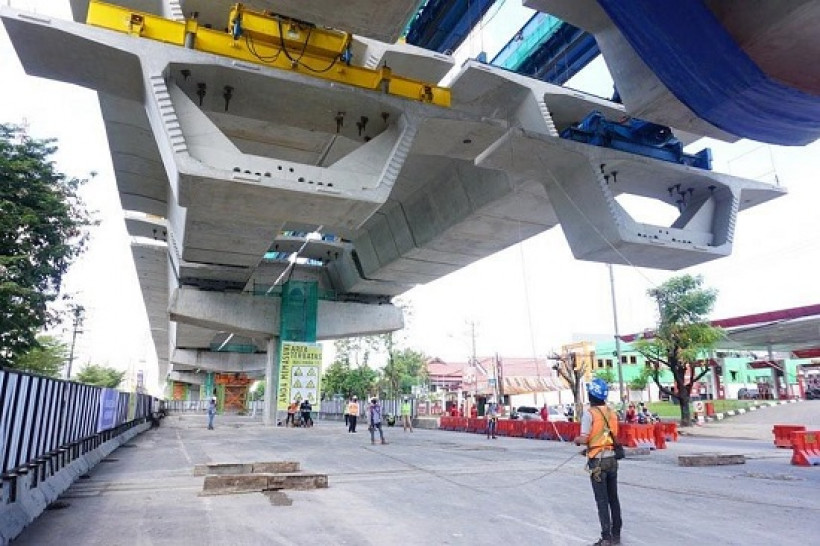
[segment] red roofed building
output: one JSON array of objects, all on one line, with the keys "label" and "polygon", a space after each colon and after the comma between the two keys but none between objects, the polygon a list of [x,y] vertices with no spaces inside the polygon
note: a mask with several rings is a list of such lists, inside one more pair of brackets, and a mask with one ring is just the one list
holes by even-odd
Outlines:
[{"label": "red roofed building", "polygon": [[[495,357],[478,357],[473,366],[468,362],[446,362],[439,358],[433,358],[427,362],[429,392],[431,400],[445,400],[443,411],[449,411],[455,406],[466,412],[470,406],[477,404],[483,407],[484,401],[491,396],[500,396],[507,406],[527,405],[558,404],[561,400],[557,393],[567,388],[552,367],[552,363],[545,358]],[[548,397],[547,393],[554,393]]]}]

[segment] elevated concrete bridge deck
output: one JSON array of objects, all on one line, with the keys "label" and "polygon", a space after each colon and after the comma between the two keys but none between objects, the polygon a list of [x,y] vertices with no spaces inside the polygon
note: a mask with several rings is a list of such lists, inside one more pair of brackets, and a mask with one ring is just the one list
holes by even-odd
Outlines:
[{"label": "elevated concrete bridge deck", "polygon": [[[245,328],[226,320],[206,302],[218,300],[217,293],[250,294],[289,275],[315,282],[339,302],[325,317],[345,327],[328,329],[338,336],[399,329],[402,320],[379,310],[391,298],[560,224],[577,259],[669,269],[680,269],[731,254],[738,213],[786,193],[781,187],[563,139],[558,135],[596,109],[612,120],[626,115],[623,105],[470,61],[451,78],[451,108],[318,78],[302,70],[284,70],[84,24],[89,1],[72,1],[76,23],[0,7],[0,15],[27,73],[98,90],[118,187],[153,336],[163,378],[174,364],[187,371],[186,361],[171,362],[177,350],[207,351],[230,335],[244,336],[263,353],[274,330]],[[402,44],[383,44],[374,39],[394,39],[402,16],[415,9],[415,1],[391,0],[376,16],[357,2],[340,10],[322,1],[277,3],[276,9],[295,17],[363,33],[353,41],[353,65],[372,68],[385,65],[434,86],[453,65],[451,58]],[[133,9],[180,22],[196,12],[198,24],[223,29],[231,2],[136,0],[124,2]],[[639,195],[680,214],[671,226],[657,226],[636,221],[618,201],[624,195]],[[196,313],[177,309],[181,290],[202,290]],[[333,234],[333,241],[293,240],[293,232]],[[242,304],[251,315],[252,298],[238,298]]]}]

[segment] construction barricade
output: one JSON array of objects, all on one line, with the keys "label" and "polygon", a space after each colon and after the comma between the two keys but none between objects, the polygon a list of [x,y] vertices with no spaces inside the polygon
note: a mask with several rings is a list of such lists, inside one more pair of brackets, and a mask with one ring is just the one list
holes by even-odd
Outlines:
[{"label": "construction barricade", "polygon": [[534,439],[542,439],[544,434],[545,428],[548,424],[547,422],[540,420],[531,420],[525,421],[524,428],[524,437]]},{"label": "construction barricade", "polygon": [[791,432],[799,432],[806,431],[806,427],[801,425],[774,425],[772,431],[774,435],[774,446],[781,448],[792,448],[791,437]]},{"label": "construction barricade", "polygon": [[460,432],[466,432],[467,426],[468,418],[464,417],[453,417],[454,430]]},{"label": "construction barricade", "polygon": [[665,441],[678,441],[677,423],[671,422],[664,422],[666,423],[661,423],[663,427],[663,432]]},{"label": "construction barricade", "polygon": [[656,449],[655,426],[651,424],[620,423],[619,426],[618,438],[619,442],[626,447],[635,448],[641,447],[651,449]]},{"label": "construction barricade", "polygon": [[514,437],[524,437],[526,421],[518,419],[520,420],[511,420],[509,428],[509,436]]},{"label": "construction barricade", "polygon": [[497,428],[496,426],[497,435],[504,436],[511,436],[514,421],[507,419],[498,419]]},{"label": "construction barricade", "polygon": [[817,430],[813,431],[793,431],[791,434],[791,441],[793,452],[791,464],[801,466],[815,466],[820,465],[820,431]]},{"label": "construction barricade", "polygon": [[634,424],[626,423],[620,423],[619,425],[617,437],[619,443],[626,447],[634,448],[637,447],[637,440],[635,434]]},{"label": "construction barricade", "polygon": [[666,444],[664,431],[664,427],[662,423],[656,423],[652,425],[653,427],[653,431],[655,446],[658,449],[666,449]]},{"label": "construction barricade", "polygon": [[540,438],[544,440],[560,440],[559,433],[557,429],[557,422],[553,421],[546,421],[543,428]]},{"label": "construction barricade", "polygon": [[441,416],[439,420],[439,429],[444,430],[451,430],[449,431],[455,430],[454,417],[446,416]]},{"label": "construction barricade", "polygon": [[651,450],[657,448],[655,441],[655,432],[654,425],[650,424],[639,424],[631,426],[636,427],[636,435],[635,433],[637,447],[647,448]]},{"label": "construction barricade", "polygon": [[551,439],[566,441],[572,441],[576,437],[580,435],[580,423],[568,422],[550,422],[547,426],[547,434],[551,433]]},{"label": "construction barricade", "polygon": [[467,419],[466,432],[475,433],[482,433],[486,431],[487,424],[486,419],[483,418],[473,417]]}]

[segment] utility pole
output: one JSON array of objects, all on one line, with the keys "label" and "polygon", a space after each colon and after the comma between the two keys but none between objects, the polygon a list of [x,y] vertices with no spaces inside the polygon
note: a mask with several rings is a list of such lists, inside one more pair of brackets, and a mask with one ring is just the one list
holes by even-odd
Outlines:
[{"label": "utility pole", "polygon": [[70,380],[74,355],[77,334],[83,331],[79,329],[82,325],[84,317],[84,306],[77,304],[73,304],[71,307],[71,312],[73,315],[73,328],[69,359],[67,369],[66,379]]},{"label": "utility pole", "polygon": [[616,352],[619,387],[619,397],[621,410],[625,411],[624,387],[622,367],[621,352],[618,323],[613,268],[612,264],[608,264],[610,280],[614,327],[614,333]]}]

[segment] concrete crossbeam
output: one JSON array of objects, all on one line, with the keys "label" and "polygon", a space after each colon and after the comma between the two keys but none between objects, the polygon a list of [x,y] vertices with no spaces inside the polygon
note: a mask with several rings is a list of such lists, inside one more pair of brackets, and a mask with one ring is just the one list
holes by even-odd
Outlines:
[{"label": "concrete crossbeam", "polygon": [[[171,355],[171,362],[175,369],[195,370],[225,373],[243,373],[264,371],[266,363],[266,355],[262,353],[245,353],[215,352],[208,350],[193,350],[176,348]],[[180,379],[192,383],[201,383],[201,380],[194,380]],[[198,374],[186,374],[195,376]]]},{"label": "concrete crossbeam", "polygon": [[170,380],[196,385],[205,385],[205,379],[202,374],[174,370],[168,373],[168,379]]},{"label": "concrete crossbeam", "polygon": [[[174,289],[169,306],[170,319],[179,323],[190,324],[218,331],[226,331],[254,338],[267,338],[278,336],[280,320],[280,298],[229,293],[207,292],[186,288]],[[401,309],[390,304],[377,305],[343,302],[319,301],[317,324],[317,339],[331,339],[361,335],[369,335],[398,330],[404,326]]]}]

